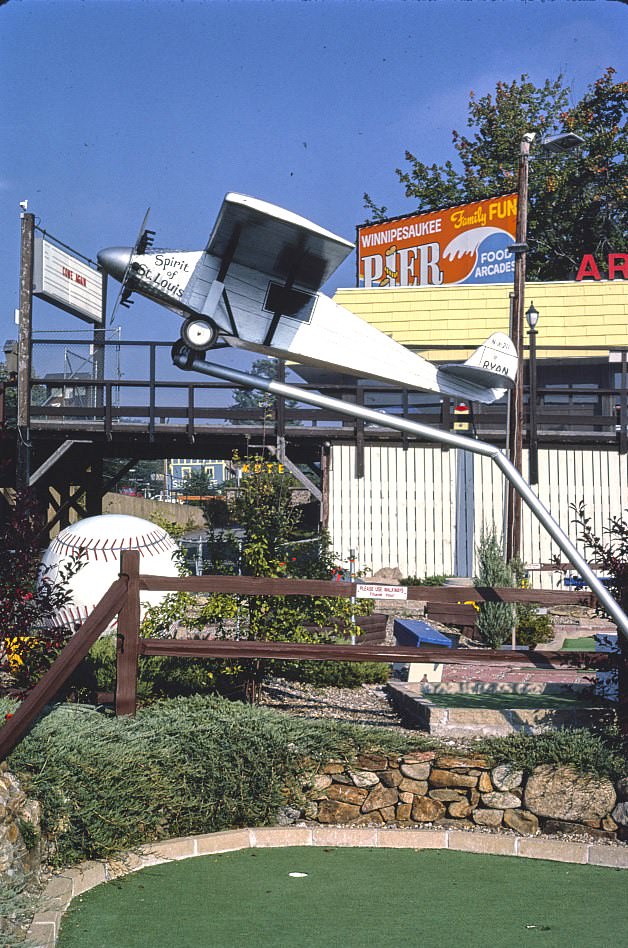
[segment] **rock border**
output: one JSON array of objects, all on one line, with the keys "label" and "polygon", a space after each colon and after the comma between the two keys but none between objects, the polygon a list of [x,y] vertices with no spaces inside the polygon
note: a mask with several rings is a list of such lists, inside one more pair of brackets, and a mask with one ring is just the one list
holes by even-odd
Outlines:
[{"label": "rock border", "polygon": [[146,844],[113,860],[86,862],[56,874],[45,888],[42,899],[47,909],[34,915],[26,940],[34,948],[55,948],[63,915],[74,898],[100,884],[148,867],[198,856],[231,852],[249,848],[266,848],[296,846],[320,846],[427,849],[448,849],[456,851],[509,856],[591,865],[619,869],[628,869],[628,848],[590,842],[564,841],[546,837],[527,837],[450,829],[420,829],[310,825],[246,828],[172,839]]}]

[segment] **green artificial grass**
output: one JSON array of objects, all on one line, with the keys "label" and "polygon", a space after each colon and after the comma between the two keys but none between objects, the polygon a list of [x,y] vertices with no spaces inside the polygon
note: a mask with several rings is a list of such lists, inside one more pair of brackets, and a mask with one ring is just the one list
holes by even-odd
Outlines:
[{"label": "green artificial grass", "polygon": [[562,650],[589,651],[596,652],[596,641],[592,636],[586,637],[569,639],[565,639],[562,646]]},{"label": "green artificial grass", "polygon": [[503,710],[510,709],[549,709],[564,710],[595,706],[606,706],[605,702],[594,696],[588,696],[579,698],[572,695],[490,692],[488,693],[464,693],[460,694],[432,693],[426,696],[436,707],[453,708],[477,708]]},{"label": "green artificial grass", "polygon": [[[75,900],[64,918],[57,948],[237,948],[248,944],[268,948],[305,948],[419,945],[428,948],[457,945],[473,948],[525,946],[606,948],[624,943],[628,924],[627,871],[544,861],[433,850],[427,851],[315,848],[253,850],[196,858],[149,868],[94,889]],[[290,872],[307,873],[303,878],[291,878]]]}]

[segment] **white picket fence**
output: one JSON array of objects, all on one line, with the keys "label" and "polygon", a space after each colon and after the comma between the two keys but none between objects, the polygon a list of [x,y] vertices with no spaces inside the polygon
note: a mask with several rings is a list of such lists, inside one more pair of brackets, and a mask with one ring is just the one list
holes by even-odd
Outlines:
[{"label": "white picket fence", "polygon": [[[505,481],[492,460],[465,452],[429,446],[409,447],[407,451],[396,447],[365,447],[364,478],[355,477],[355,446],[332,446],[329,485],[329,527],[334,551],[346,561],[350,550],[355,550],[357,563],[374,571],[383,567],[398,566],[403,575],[424,576],[438,574],[469,576],[475,573],[475,549],[483,529],[494,524],[499,535],[503,533]],[[540,450],[538,496],[575,543],[578,535],[569,505],[584,500],[595,531],[602,534],[612,516],[622,516],[628,507],[628,458],[615,450],[550,448]],[[559,551],[524,503],[522,521],[522,558],[527,565],[550,564]],[[531,571],[534,586],[555,587],[560,573]],[[523,471],[527,472],[527,454],[524,450]]]}]

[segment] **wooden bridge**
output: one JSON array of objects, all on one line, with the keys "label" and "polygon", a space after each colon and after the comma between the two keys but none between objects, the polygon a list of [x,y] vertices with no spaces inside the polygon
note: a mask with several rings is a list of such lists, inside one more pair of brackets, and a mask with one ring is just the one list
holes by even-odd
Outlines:
[{"label": "wooden bridge", "polygon": [[[140,459],[184,457],[230,459],[236,449],[242,457],[267,447],[294,464],[309,465],[324,495],[329,448],[333,444],[356,444],[356,472],[359,477],[364,470],[364,447],[371,444],[411,445],[412,437],[393,430],[344,418],[329,410],[307,407],[273,397],[250,408],[234,403],[232,384],[184,376],[172,366],[169,342],[105,340],[103,330],[95,330],[92,339],[40,337],[33,341],[28,376],[19,368],[14,378],[0,383],[0,415],[5,463],[0,472],[0,486],[13,487],[17,480],[35,487],[51,511],[49,527],[69,524],[72,508],[81,516],[102,513],[102,499]],[[615,387],[599,387],[574,363],[575,376],[563,385],[539,386],[536,419],[539,445],[598,446],[603,450],[628,451],[628,353],[622,352]],[[461,412],[451,398],[342,377],[333,379],[315,370],[303,370],[311,382],[289,380],[298,387],[314,386],[321,392],[447,430],[454,428],[495,444],[505,445],[506,405],[480,406]],[[119,460],[117,475],[105,481],[102,473],[103,459]],[[280,362],[277,377],[283,379],[291,370]],[[552,350],[551,357],[556,360],[561,354]]]}]

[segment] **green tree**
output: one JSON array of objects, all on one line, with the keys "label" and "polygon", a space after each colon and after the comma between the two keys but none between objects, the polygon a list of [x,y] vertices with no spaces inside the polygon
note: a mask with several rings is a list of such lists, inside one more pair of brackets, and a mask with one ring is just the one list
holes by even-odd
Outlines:
[{"label": "green tree", "polygon": [[[233,393],[234,406],[245,409],[263,410],[263,420],[270,422],[274,416],[274,408],[276,401],[276,397],[269,393],[257,390],[245,389],[235,389]],[[255,360],[252,364],[249,374],[268,379],[276,379],[278,374],[278,360],[268,357],[264,357]],[[250,424],[260,420],[246,418],[234,420],[234,424]]]},{"label": "green tree", "polygon": [[[277,396],[264,391],[247,389],[235,389],[233,395],[235,408],[262,410],[262,419],[265,424],[273,421]],[[277,379],[279,375],[279,361],[272,357],[262,357],[253,362],[249,374],[262,378],[273,380]],[[236,425],[259,423],[259,417],[255,419],[248,418],[233,420]],[[285,400],[285,407],[292,408],[296,406],[297,402],[293,400]]]},{"label": "green tree", "polygon": [[[458,161],[427,165],[409,150],[404,154],[408,167],[395,171],[416,211],[423,212],[473,201],[516,190],[520,138],[526,132],[536,132],[529,184],[528,245],[527,271],[530,278],[554,280],[572,277],[584,252],[600,255],[623,248],[628,227],[628,82],[615,82],[615,70],[609,67],[576,104],[570,106],[571,92],[560,75],[537,88],[524,73],[518,80],[497,83],[495,92],[479,97],[470,92],[466,135],[454,130],[451,137]],[[561,156],[542,153],[537,144],[544,134],[572,131],[585,138],[583,147]],[[388,211],[365,194],[365,205],[373,220],[382,219]]]},{"label": "green tree", "polygon": [[244,531],[243,554],[243,566],[246,573],[261,576],[275,576],[286,575],[285,544],[294,538],[301,518],[300,508],[292,504],[290,488],[294,481],[289,474],[280,472],[277,464],[262,457],[256,457],[249,463],[249,472],[242,476],[233,511],[233,519]]},{"label": "green tree", "polygon": [[[513,572],[505,560],[502,547],[494,527],[489,531],[482,530],[480,541],[476,549],[478,574],[474,579],[474,584],[479,587],[513,587]],[[478,629],[484,642],[492,648],[496,648],[505,642],[510,636],[515,618],[514,608],[509,604],[498,602],[482,602],[478,616]]]},{"label": "green tree", "polygon": [[[214,492],[211,479],[206,470],[196,470],[187,475],[184,479],[183,486],[183,494],[187,496],[200,497],[204,497],[209,495]],[[198,506],[202,506],[202,501],[188,501],[191,505]]]},{"label": "green tree", "polygon": [[[231,513],[234,521],[242,532],[241,567],[245,575],[277,577],[330,579],[333,561],[326,534],[306,552],[293,543],[298,535],[302,512],[291,501],[292,475],[282,471],[276,462],[257,456],[249,460],[248,469],[242,476]],[[341,626],[357,632],[350,615],[367,614],[371,604],[364,599],[352,604],[348,599],[331,597],[250,595],[241,597],[214,593],[200,613],[198,621],[200,629],[207,623],[219,623],[218,635],[233,636],[226,620],[237,621],[238,637],[263,641],[311,642],[335,640]],[[248,699],[256,700],[261,682],[273,669],[298,677],[298,664],[270,663],[266,661],[243,660],[230,666],[231,683],[240,682]]]}]

